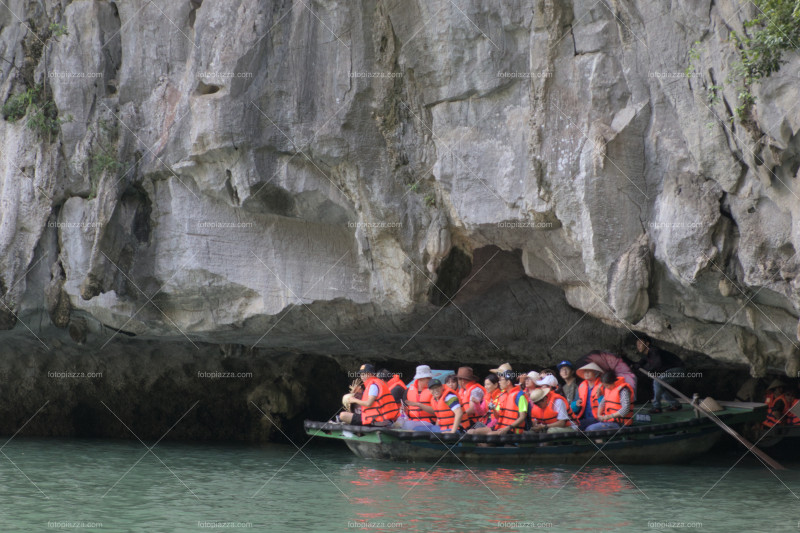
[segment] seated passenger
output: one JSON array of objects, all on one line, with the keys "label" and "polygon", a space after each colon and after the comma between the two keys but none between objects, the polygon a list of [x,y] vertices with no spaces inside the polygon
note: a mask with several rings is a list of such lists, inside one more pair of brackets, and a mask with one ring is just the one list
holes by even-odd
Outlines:
[{"label": "seated passenger", "polygon": [[[574,431],[577,426],[574,422],[575,415],[571,411],[565,398],[547,386],[534,390],[530,395],[530,408],[532,424],[531,429],[538,432],[559,432]],[[554,375],[546,378],[555,379]]]},{"label": "seated passenger", "polygon": [[472,429],[468,433],[477,434],[491,434],[522,433],[528,417],[528,402],[526,396],[519,386],[514,385],[515,375],[512,371],[507,371],[498,375],[499,379],[499,385],[502,391],[498,398],[494,416],[497,421],[494,430],[486,427]]},{"label": "seated passenger", "polygon": [[578,399],[576,405],[573,409],[578,419],[580,429],[584,430],[591,425],[598,421],[597,417],[599,413],[599,405],[602,394],[602,387],[598,379],[603,371],[596,363],[590,363],[577,370],[576,374],[584,380],[578,385]]},{"label": "seated passenger", "polygon": [[387,380],[387,384],[393,397],[398,404],[401,404],[402,400],[405,395],[406,389],[407,387],[398,374],[392,374],[387,370],[385,369],[381,371],[386,375],[381,377],[381,379]]},{"label": "seated passenger", "polygon": [[631,425],[633,421],[632,399],[633,395],[632,387],[622,378],[617,376],[613,370],[608,370],[601,378],[601,383],[604,390],[603,395],[599,408],[598,422],[587,427],[586,431],[590,431],[619,428],[625,425]]},{"label": "seated passenger", "polygon": [[494,416],[495,409],[497,405],[497,400],[502,391],[499,387],[499,379],[496,374],[491,373],[484,379],[484,386],[487,393],[487,411],[483,418],[480,420],[480,424],[493,429],[497,419]]},{"label": "seated passenger", "polygon": [[449,386],[443,385],[439,380],[430,380],[429,387],[432,397],[431,402],[436,415],[436,424],[442,432],[454,433],[461,429],[466,429],[468,423],[461,407],[458,396]]},{"label": "seated passenger", "polygon": [[483,386],[478,383],[471,367],[460,367],[456,375],[459,386],[457,393],[469,427],[473,426],[487,413],[487,402],[485,401],[486,391]]},{"label": "seated passenger", "polygon": [[540,373],[535,371],[530,372],[524,376],[524,389],[526,396],[530,396],[531,393],[539,387],[535,384],[541,377]]},{"label": "seated passenger", "polygon": [[405,403],[407,406],[407,415],[410,420],[420,420],[433,423],[435,419],[434,411],[430,404],[431,394],[428,388],[429,383],[433,376],[431,369],[428,365],[421,365],[416,367],[416,371],[412,385],[407,390]]},{"label": "seated passenger", "polygon": [[361,413],[342,412],[339,416],[339,420],[345,424],[360,425],[387,425],[397,419],[399,412],[399,407],[392,396],[386,383],[377,377],[374,366],[370,364],[362,364],[359,370],[360,377],[364,383],[364,392],[361,399],[351,398],[350,403],[363,407]]},{"label": "seated passenger", "polygon": [[561,387],[561,392],[562,394],[570,405],[578,400],[578,384],[572,364],[570,361],[564,360],[558,364],[557,369],[564,383]]}]

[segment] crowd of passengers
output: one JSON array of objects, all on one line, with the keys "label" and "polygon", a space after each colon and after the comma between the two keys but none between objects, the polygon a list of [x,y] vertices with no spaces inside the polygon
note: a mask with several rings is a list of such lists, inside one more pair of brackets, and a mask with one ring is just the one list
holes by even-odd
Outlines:
[{"label": "crowd of passengers", "polygon": [[[633,403],[635,393],[631,384],[612,370],[605,370],[593,362],[576,369],[566,360],[558,364],[556,370],[561,380],[549,369],[524,373],[515,372],[507,362],[494,369],[481,382],[470,367],[464,366],[444,377],[443,382],[435,378],[429,365],[418,365],[413,381],[407,386],[398,375],[391,375],[388,370],[376,371],[373,365],[364,363],[358,371],[359,376],[343,399],[346,411],[338,415],[336,421],[354,425],[390,425],[402,429],[501,435],[505,433],[590,431],[612,429],[632,424],[634,416]],[[663,383],[674,383],[684,372],[684,362],[673,353],[653,346],[650,339],[640,335],[635,346],[642,358],[633,366],[663,378],[653,379],[653,396],[648,414],[662,413],[662,401],[668,411],[680,410],[683,405],[664,388]],[[778,425],[800,426],[796,386],[775,379],[768,387],[764,401],[768,407],[766,420],[762,424],[765,430]]]},{"label": "crowd of passengers", "polygon": [[429,365],[418,366],[412,383],[407,387],[398,375],[390,375],[387,370],[376,371],[373,365],[364,363],[359,370],[359,381],[353,385],[353,392],[343,399],[348,411],[340,414],[337,421],[355,425],[391,425],[401,429],[500,435],[525,431],[546,432],[589,431],[618,428],[633,423],[632,399],[634,394],[632,387],[612,370],[605,371],[595,363],[590,363],[575,370],[570,361],[562,361],[556,368],[564,383],[560,383],[553,370],[532,371],[525,373],[515,372],[507,362],[494,369],[480,382],[471,367],[460,367],[456,373],[447,375],[443,382],[435,379]]}]

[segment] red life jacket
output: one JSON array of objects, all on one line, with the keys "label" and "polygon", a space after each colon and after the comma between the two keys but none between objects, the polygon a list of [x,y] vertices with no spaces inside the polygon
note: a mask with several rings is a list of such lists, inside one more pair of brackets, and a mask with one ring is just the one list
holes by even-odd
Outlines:
[{"label": "red life jacket", "polygon": [[575,416],[565,398],[554,391],[550,391],[546,396],[547,402],[544,408],[539,407],[537,404],[531,403],[529,407],[531,419],[532,423],[545,424],[551,424],[558,421],[558,413],[554,406],[556,400],[560,399],[564,402],[569,419],[567,422],[567,427],[574,425]]},{"label": "red life jacket", "polygon": [[[517,399],[522,392],[519,386],[514,386],[506,391],[502,392],[498,400],[498,405],[496,409],[497,423],[495,429],[499,430],[509,426],[519,418],[519,412]],[[523,427],[515,427],[509,431],[513,433],[522,433]]]},{"label": "red life jacket", "polygon": [[400,386],[405,390],[407,390],[407,386],[405,384],[400,378],[398,374],[394,374],[387,384],[389,388],[390,392],[395,386]]},{"label": "red life jacket", "polygon": [[364,385],[364,393],[363,400],[368,400],[370,387],[374,384],[378,386],[378,394],[375,400],[371,406],[362,410],[362,423],[366,425],[375,422],[392,421],[396,420],[399,414],[399,409],[390,392],[388,385],[382,380],[376,377],[372,377],[367,379]]},{"label": "red life jacket", "polygon": [[[458,399],[458,395],[449,387],[445,385],[440,398],[433,403],[434,410],[436,414],[436,424],[444,431],[448,431],[452,429],[455,418],[455,414],[445,400],[450,394],[454,394]],[[466,429],[469,424],[465,416],[462,415],[462,419],[460,422],[460,427]]]},{"label": "red life jacket", "polygon": [[632,407],[633,391],[631,386],[620,376],[615,382],[613,388],[605,390],[604,405],[601,415],[605,415],[614,413],[620,410],[622,405],[620,395],[623,388],[627,388],[630,395],[630,407],[627,414],[623,416],[610,419],[608,421],[617,423],[621,425],[631,425],[633,422],[633,411]]},{"label": "red life jacket", "polygon": [[486,399],[487,393],[484,387],[476,382],[471,382],[464,388],[460,388],[458,391],[458,395],[462,409],[464,410],[464,415],[468,420],[470,427],[482,418],[486,411],[480,411],[480,414],[473,414],[468,416],[466,412],[470,405],[470,396],[474,388],[477,387],[481,389],[484,394],[484,398],[482,401],[482,407],[485,408],[486,404]]},{"label": "red life jacket", "polygon": [[598,378],[596,379],[592,388],[591,398],[587,398],[589,387],[589,383],[586,379],[580,383],[578,389],[578,393],[581,403],[580,411],[576,415],[577,419],[584,418],[587,406],[591,404],[591,411],[597,419],[598,415],[599,409],[599,398],[601,395],[601,388],[602,386]]},{"label": "red life jacket", "polygon": [[[787,415],[783,417],[784,412],[788,409],[788,403],[782,393],[781,395],[776,396],[771,394],[768,398],[767,404],[768,410],[766,419],[762,425],[768,428],[779,424],[783,425],[785,423],[786,417],[794,415]],[[784,405],[784,411],[780,412],[775,412],[775,406],[780,401],[782,401]]]},{"label": "red life jacket", "polygon": [[[421,391],[418,390],[418,383],[415,382],[407,391],[407,398],[409,401],[432,405],[432,396],[430,390],[426,388]],[[431,423],[435,423],[435,417],[417,406],[408,406],[408,415],[409,419],[426,421]]]}]

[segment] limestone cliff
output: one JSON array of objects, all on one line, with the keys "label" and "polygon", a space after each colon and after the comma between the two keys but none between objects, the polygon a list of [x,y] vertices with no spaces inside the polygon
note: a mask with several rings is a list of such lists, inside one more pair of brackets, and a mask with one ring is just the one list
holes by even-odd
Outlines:
[{"label": "limestone cliff", "polygon": [[[1,96],[6,104],[35,88],[34,105],[0,122],[0,317],[7,348],[47,352],[56,338],[62,352],[111,353],[121,337],[175,343],[218,344],[332,354],[347,362],[376,357],[491,360],[497,354],[543,361],[575,356],[596,345],[613,346],[632,330],[726,361],[749,362],[755,375],[776,367],[796,374],[800,288],[797,229],[800,110],[797,79],[800,59],[790,54],[781,70],[753,88],[757,103],[746,118],[736,118],[737,85],[729,79],[738,57],[730,36],[752,13],[753,6],[710,0],[513,0],[506,2],[429,0],[206,1],[9,0],[0,11]],[[28,126],[36,112],[51,123]]]}]

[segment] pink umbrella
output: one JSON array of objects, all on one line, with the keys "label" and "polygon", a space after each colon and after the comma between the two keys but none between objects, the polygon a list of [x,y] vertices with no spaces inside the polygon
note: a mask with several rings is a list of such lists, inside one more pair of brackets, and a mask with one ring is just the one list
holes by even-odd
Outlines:
[{"label": "pink umbrella", "polygon": [[634,401],[636,395],[637,377],[627,364],[619,357],[611,353],[604,352],[587,355],[585,359],[586,364],[593,362],[605,370],[614,370],[618,377],[622,377],[630,385],[634,392]]}]

